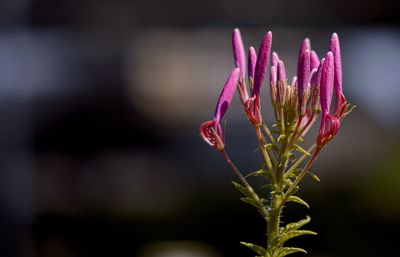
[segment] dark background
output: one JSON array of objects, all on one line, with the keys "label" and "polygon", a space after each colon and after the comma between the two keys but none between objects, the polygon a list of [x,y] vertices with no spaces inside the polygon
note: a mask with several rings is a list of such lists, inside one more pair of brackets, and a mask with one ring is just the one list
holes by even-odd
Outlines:
[{"label": "dark background", "polygon": [[[197,1],[59,0],[1,0],[0,8],[0,256],[63,256],[214,257],[254,256],[237,242],[244,241],[265,244],[265,225],[254,209],[238,201],[239,195],[229,182],[236,179],[217,152],[208,147],[198,136],[198,124],[211,118],[219,91],[233,66],[230,37],[233,27],[240,27],[246,46],[254,45],[257,49],[265,32],[272,29],[274,36],[273,48],[285,60],[290,76],[294,76],[298,47],[305,36],[311,38],[313,47],[321,57],[325,53],[332,33],[337,32],[341,38],[344,70],[344,91],[349,101],[358,107],[343,123],[340,133],[321,155],[313,170],[322,178],[320,183],[304,181],[301,196],[310,203],[312,209],[289,205],[284,211],[284,221],[296,221],[308,214],[314,219],[307,227],[318,232],[319,236],[293,240],[292,245],[304,246],[312,257],[398,256],[398,232],[400,228],[400,168],[399,164],[400,92],[400,2],[388,0],[373,1],[327,0],[323,1],[209,0]],[[227,148],[239,167],[245,172],[257,169],[261,158],[252,152],[257,144],[237,97],[227,115]],[[271,123],[271,112],[265,103],[265,118]],[[306,143],[311,144],[316,136],[314,129]]]}]

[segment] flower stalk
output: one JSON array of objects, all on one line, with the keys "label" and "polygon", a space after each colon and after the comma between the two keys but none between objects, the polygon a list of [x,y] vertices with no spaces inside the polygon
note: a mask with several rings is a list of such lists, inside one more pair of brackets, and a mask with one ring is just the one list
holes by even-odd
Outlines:
[{"label": "flower stalk", "polygon": [[[271,67],[267,73],[272,46],[272,32],[267,32],[264,37],[258,53],[250,46],[247,67],[245,50],[239,29],[235,29],[232,34],[232,42],[235,67],[228,77],[220,95],[214,115],[214,119],[203,123],[200,127],[200,134],[204,141],[219,151],[226,162],[239,179],[240,184],[234,182],[234,186],[238,189],[243,196],[241,200],[255,207],[266,222],[267,232],[267,242],[265,246],[242,242],[246,246],[256,252],[257,256],[266,257],[281,257],[298,252],[306,253],[305,249],[286,246],[287,241],[294,237],[305,235],[316,235],[313,231],[299,229],[310,222],[310,217],[283,226],[281,214],[286,203],[293,202],[309,207],[307,203],[298,196],[300,182],[307,174],[319,181],[317,176],[310,173],[309,170],[315,162],[321,151],[336,135],[339,131],[341,122],[353,109],[347,101],[342,90],[342,68],[340,52],[339,39],[335,32],[332,36],[328,51],[324,59],[319,60],[317,53],[311,49],[311,43],[309,39],[304,39],[299,52],[297,74],[293,78],[292,83],[288,85],[285,64],[274,51],[271,58]],[[259,170],[244,175],[230,158],[225,148],[225,139],[220,123],[232,100],[235,91],[237,91],[250,124],[254,127],[259,149],[263,160],[263,165]],[[262,85],[268,72],[269,76],[269,92],[275,119],[271,131],[262,116],[261,97]],[[263,177],[271,190],[266,196],[257,194],[246,178],[250,176]],[[305,151],[303,138],[315,123],[321,112],[321,121],[315,142]],[[335,94],[335,104],[333,114],[330,110],[334,90]]]}]

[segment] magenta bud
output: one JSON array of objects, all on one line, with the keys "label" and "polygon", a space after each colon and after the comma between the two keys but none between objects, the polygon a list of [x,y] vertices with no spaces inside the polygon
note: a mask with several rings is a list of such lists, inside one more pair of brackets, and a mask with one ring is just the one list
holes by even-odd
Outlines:
[{"label": "magenta bud", "polygon": [[334,32],[331,38],[329,50],[333,53],[334,61],[334,86],[337,94],[342,92],[342,70],[341,55],[339,39],[337,34],[335,33]]},{"label": "magenta bud", "polygon": [[238,28],[235,28],[232,34],[232,42],[234,58],[235,66],[240,69],[240,79],[241,83],[244,80],[245,76],[246,66],[245,51],[244,46],[240,32]]},{"label": "magenta bud", "polygon": [[297,89],[297,76],[294,76],[292,79],[291,85],[292,87],[296,87]]},{"label": "magenta bud", "polygon": [[311,51],[310,60],[310,67],[311,69],[318,68],[320,63],[319,58],[317,54],[314,50]]},{"label": "magenta bud", "polygon": [[273,66],[277,67],[279,59],[279,57],[277,53],[275,52],[272,53],[271,62],[271,66]]},{"label": "magenta bud", "polygon": [[275,86],[277,82],[277,71],[276,66],[271,66],[270,73],[270,85],[273,86],[271,85]]},{"label": "magenta bud", "polygon": [[248,60],[248,74],[249,78],[253,78],[254,80],[254,75],[257,58],[257,55],[255,50],[254,47],[250,47],[249,49]]},{"label": "magenta bud", "polygon": [[302,56],[306,50],[312,51],[311,50],[311,44],[309,39],[307,38],[304,39],[299,51],[298,60],[298,66],[299,68]]},{"label": "magenta bud", "polygon": [[255,69],[254,82],[254,86],[252,94],[254,97],[254,95],[258,96],[260,94],[262,83],[265,78],[266,73],[266,69],[268,64],[271,51],[272,43],[272,32],[270,31],[265,35],[259,50]]},{"label": "magenta bud", "polygon": [[214,120],[218,123],[219,123],[226,112],[234,96],[238,82],[240,73],[240,69],[235,67],[227,79],[221,93],[217,103],[216,110],[215,108]]},{"label": "magenta bud", "polygon": [[286,83],[286,75],[285,66],[282,60],[279,60],[277,66],[277,77],[278,81],[282,81],[282,82]]},{"label": "magenta bud", "polygon": [[308,81],[310,73],[310,50],[306,49],[303,54],[300,61],[300,66],[299,64],[297,73],[298,81],[297,80],[298,87],[298,95],[300,103],[302,101],[304,93],[307,89],[308,85]]},{"label": "magenta bud", "polygon": [[313,80],[316,80],[317,74],[317,68],[315,68],[311,70],[308,80],[308,84],[311,85],[312,85]]},{"label": "magenta bud", "polygon": [[328,52],[326,56],[324,61],[321,75],[320,90],[320,101],[321,105],[322,113],[323,116],[329,113],[330,111],[330,107],[332,99],[333,90],[334,78],[334,57],[332,52]]},{"label": "magenta bud", "polygon": [[320,63],[318,67],[318,69],[316,74],[314,74],[313,78],[311,80],[311,84],[313,87],[318,86],[319,86],[322,72],[323,66],[325,59],[326,58],[322,58]]}]

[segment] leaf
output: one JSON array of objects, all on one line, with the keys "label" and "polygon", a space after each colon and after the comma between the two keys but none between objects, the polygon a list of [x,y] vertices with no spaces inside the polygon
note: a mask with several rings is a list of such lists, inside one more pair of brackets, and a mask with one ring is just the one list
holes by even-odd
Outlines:
[{"label": "leaf", "polygon": [[311,220],[310,216],[306,216],[306,219],[301,220],[297,222],[287,224],[284,228],[283,227],[281,233],[285,233],[291,231],[296,230],[302,227],[311,221]]},{"label": "leaf", "polygon": [[236,189],[241,192],[244,196],[249,197],[250,197],[250,193],[249,193],[248,189],[236,182],[232,182]]},{"label": "leaf", "polygon": [[283,234],[279,235],[279,237],[278,241],[279,245],[282,245],[287,241],[292,238],[304,235],[317,235],[317,233],[313,231],[305,230],[293,230],[295,231],[290,231]]},{"label": "leaf", "polygon": [[274,147],[274,144],[270,143],[266,144],[263,146],[267,149],[272,149],[270,148]]},{"label": "leaf", "polygon": [[289,196],[287,199],[288,202],[293,202],[306,206],[308,208],[310,208],[310,206],[303,200],[299,197],[297,196]]},{"label": "leaf", "polygon": [[257,210],[260,206],[259,203],[252,198],[246,197],[242,197],[244,198],[240,198],[240,200],[253,206],[257,208]]},{"label": "leaf", "polygon": [[303,249],[302,248],[290,247],[284,247],[279,249],[278,248],[276,256],[279,257],[283,257],[290,254],[298,252],[308,253]]},{"label": "leaf", "polygon": [[262,256],[265,256],[267,252],[264,248],[258,245],[250,243],[244,242],[240,242],[241,244],[246,246],[247,247],[251,249],[258,254]]},{"label": "leaf", "polygon": [[320,180],[318,176],[310,171],[307,171],[306,175],[307,174],[308,175],[314,180],[318,182],[320,182]]},{"label": "leaf", "polygon": [[277,142],[279,142],[285,138],[287,136],[283,134],[281,134],[280,136],[279,134],[279,138],[278,136]]},{"label": "leaf", "polygon": [[307,155],[310,156],[312,155],[306,150],[300,146],[296,144],[293,145],[293,146],[296,151],[297,149],[297,151]]}]

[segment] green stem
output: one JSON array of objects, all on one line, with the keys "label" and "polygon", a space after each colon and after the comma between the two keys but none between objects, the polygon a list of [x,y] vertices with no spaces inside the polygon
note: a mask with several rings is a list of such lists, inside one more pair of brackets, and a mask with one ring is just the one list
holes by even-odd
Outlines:
[{"label": "green stem", "polygon": [[259,144],[260,149],[263,155],[268,168],[271,173],[273,170],[273,168],[270,157],[266,150],[265,145],[264,137],[263,136],[261,131],[261,127],[260,126],[256,126],[258,127],[255,127],[257,137]]}]

